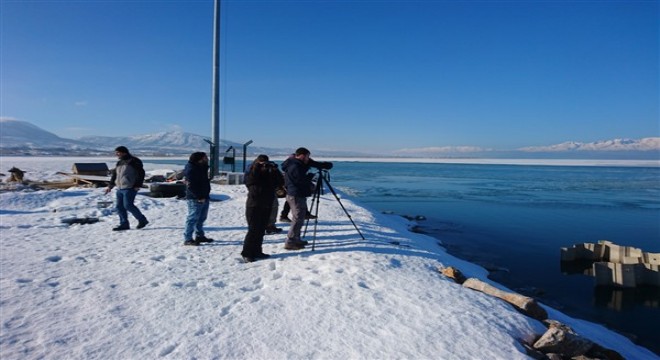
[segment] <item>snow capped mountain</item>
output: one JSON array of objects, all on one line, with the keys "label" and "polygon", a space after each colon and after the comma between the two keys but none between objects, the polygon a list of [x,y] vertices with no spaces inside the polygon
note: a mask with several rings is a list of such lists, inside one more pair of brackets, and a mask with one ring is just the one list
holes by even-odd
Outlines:
[{"label": "snow capped mountain", "polygon": [[[209,137],[178,131],[120,137],[100,136],[86,136],[77,140],[62,138],[30,123],[9,118],[0,118],[0,155],[108,155],[117,146],[122,145],[128,147],[132,153],[144,156],[186,156],[195,151],[209,151],[211,146],[205,141]],[[598,158],[625,159],[660,159],[660,137],[648,137],[640,139],[616,139],[585,143],[572,141],[548,146],[531,146],[510,151],[470,146],[446,146],[402,149],[388,154],[380,153],[376,155],[349,151],[313,149],[315,156],[332,157],[381,157],[386,156],[430,158],[434,157],[479,158]],[[248,156],[264,153],[273,156],[285,156],[291,153],[292,149],[262,147],[254,144],[248,148]],[[219,146],[221,157],[231,145],[238,153],[242,155],[242,143],[221,140]]]},{"label": "snow capped mountain", "polygon": [[[204,141],[205,137],[195,134],[180,132],[165,132],[125,137],[89,136],[76,140],[61,138],[28,122],[4,118],[0,122],[0,153],[4,155],[106,155],[119,145],[127,146],[131,151],[137,154],[166,156],[171,155],[188,155],[193,151],[209,151],[209,144]],[[221,151],[231,146],[239,148],[243,145],[222,140],[220,146]],[[264,150],[256,147],[250,151]]]},{"label": "snow capped mountain", "polygon": [[83,142],[62,138],[52,133],[42,129],[28,122],[4,118],[0,118],[0,147],[5,148],[17,147],[30,149],[43,148],[68,148],[75,149],[87,146]]},{"label": "snow capped mountain", "polygon": [[636,140],[634,139],[622,139],[604,140],[588,143],[584,143],[571,141],[549,146],[537,146],[520,148],[519,151],[530,152],[555,152],[578,151],[660,151],[660,137],[649,137]]},{"label": "snow capped mountain", "polygon": [[[174,131],[170,132],[161,132],[157,133],[124,137],[88,136],[79,139],[87,143],[91,143],[108,148],[114,148],[120,144],[126,146],[130,149],[144,149],[168,151],[183,150],[187,152],[195,150],[203,151],[209,149],[209,144],[204,140],[209,138],[194,134],[183,132]],[[239,144],[222,140],[219,148],[233,146],[239,146]]]}]

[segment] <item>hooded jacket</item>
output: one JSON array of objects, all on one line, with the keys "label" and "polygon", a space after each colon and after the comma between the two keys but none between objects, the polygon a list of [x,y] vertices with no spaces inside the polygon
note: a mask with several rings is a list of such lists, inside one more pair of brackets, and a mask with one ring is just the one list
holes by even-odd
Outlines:
[{"label": "hooded jacket", "polygon": [[310,167],[302,161],[292,156],[290,157],[282,163],[282,169],[284,172],[285,183],[287,195],[298,197],[307,197],[311,196],[313,189],[313,184],[311,180],[313,176],[309,176],[307,173]]},{"label": "hooded jacket", "polygon": [[276,165],[266,166],[259,164],[252,164],[246,173],[245,178],[245,184],[248,189],[248,197],[246,203],[246,207],[262,207],[264,208],[271,207],[275,199],[275,191],[277,187],[281,186],[281,175]]},{"label": "hooded jacket", "polygon": [[128,153],[121,158],[120,158],[112,172],[109,187],[111,188],[115,186],[120,189],[140,188],[143,185],[145,174],[142,161],[138,158]]},{"label": "hooded jacket", "polygon": [[210,190],[210,182],[208,178],[208,171],[209,167],[208,164],[193,163],[189,161],[184,167],[183,174],[186,180],[186,198],[188,199],[201,200],[209,198]]}]

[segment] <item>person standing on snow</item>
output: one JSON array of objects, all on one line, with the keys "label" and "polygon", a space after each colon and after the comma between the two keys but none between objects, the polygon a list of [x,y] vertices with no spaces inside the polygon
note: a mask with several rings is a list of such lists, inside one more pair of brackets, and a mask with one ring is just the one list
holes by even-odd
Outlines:
[{"label": "person standing on snow", "polygon": [[[186,184],[186,196],[188,208],[188,213],[185,224],[184,237],[184,245],[196,246],[206,242],[211,242],[214,240],[206,237],[203,227],[208,215],[210,200],[210,180],[208,175],[209,165],[209,160],[206,153],[202,152],[196,152],[191,154],[183,172]],[[192,238],[194,232],[196,237]]]},{"label": "person standing on snow", "polygon": [[145,173],[142,161],[138,158],[130,154],[128,149],[124,146],[120,146],[115,149],[115,153],[119,160],[112,172],[110,181],[105,193],[109,193],[113,187],[117,186],[116,197],[116,208],[119,216],[120,224],[111,230],[116,231],[121,231],[130,229],[130,225],[128,219],[128,211],[138,220],[137,229],[141,229],[149,223],[147,219],[134,204],[134,200],[144,181]]},{"label": "person standing on snow", "polygon": [[241,254],[245,262],[252,262],[261,259],[269,258],[270,255],[264,254],[262,249],[264,234],[270,219],[273,204],[276,199],[275,190],[281,183],[279,172],[275,163],[270,162],[267,155],[259,155],[252,164],[246,174],[245,180],[245,184],[248,189],[248,194],[246,202],[246,217],[248,225],[248,231],[245,237],[243,247]]},{"label": "person standing on snow", "polygon": [[303,225],[307,211],[307,205],[306,198],[312,195],[313,189],[313,184],[311,178],[307,173],[310,167],[310,151],[304,147],[300,147],[296,151],[293,157],[290,157],[282,163],[282,170],[284,171],[286,191],[287,191],[286,200],[290,207],[292,216],[291,224],[284,247],[287,250],[302,250],[308,242],[301,239],[301,229]]}]

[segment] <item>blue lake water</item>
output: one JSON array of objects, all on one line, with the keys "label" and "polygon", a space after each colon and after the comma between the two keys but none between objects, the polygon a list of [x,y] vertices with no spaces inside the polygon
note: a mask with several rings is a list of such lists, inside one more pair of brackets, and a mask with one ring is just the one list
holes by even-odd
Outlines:
[{"label": "blue lake water", "polygon": [[399,215],[424,216],[427,220],[419,221],[420,231],[440,240],[450,253],[489,268],[501,268],[507,270],[491,272],[491,278],[519,292],[537,297],[543,302],[569,315],[602,324],[620,332],[636,337],[638,343],[660,354],[660,289],[649,287],[625,290],[595,287],[593,278],[582,274],[570,274],[560,264],[560,247],[569,247],[578,243],[608,240],[620,245],[633,246],[648,252],[660,252],[660,168],[447,164],[336,162],[330,173],[330,182],[334,188],[354,197],[362,204],[375,211],[391,211]]},{"label": "blue lake water", "polygon": [[635,246],[649,252],[660,252],[660,169],[632,167],[587,167],[385,163],[336,163],[331,172],[331,185],[359,198],[360,202],[378,211],[392,211],[398,214],[412,216],[423,215],[427,220],[419,222],[421,231],[441,240],[449,252],[470,261],[496,268],[500,267],[509,270],[492,272],[491,278],[517,291],[538,297],[544,302],[570,315],[603,324],[621,332],[635,335],[642,345],[660,354],[660,289],[649,287],[624,291],[595,287],[593,278],[582,274],[570,275],[561,269],[560,248],[579,243],[609,240],[620,245]]}]

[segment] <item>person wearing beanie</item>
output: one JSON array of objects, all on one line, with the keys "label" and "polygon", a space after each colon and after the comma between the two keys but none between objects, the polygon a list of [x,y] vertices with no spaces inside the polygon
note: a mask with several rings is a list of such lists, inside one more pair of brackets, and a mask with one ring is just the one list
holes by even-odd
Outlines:
[{"label": "person wearing beanie", "polygon": [[138,221],[137,229],[141,229],[149,223],[147,219],[133,203],[138,191],[143,185],[145,174],[142,161],[138,158],[132,155],[125,146],[118,146],[115,150],[115,154],[119,160],[113,170],[109,184],[105,192],[108,193],[116,186],[116,208],[119,216],[120,224],[112,230],[115,231],[121,231],[130,229],[128,215],[129,211]]}]

